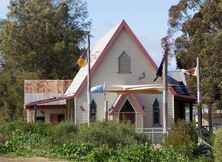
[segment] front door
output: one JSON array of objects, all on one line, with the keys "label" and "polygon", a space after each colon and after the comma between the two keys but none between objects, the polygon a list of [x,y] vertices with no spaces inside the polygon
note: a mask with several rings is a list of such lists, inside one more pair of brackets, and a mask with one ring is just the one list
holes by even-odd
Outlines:
[{"label": "front door", "polygon": [[50,116],[50,120],[52,124],[56,124],[65,120],[64,115],[65,114],[51,114]]},{"label": "front door", "polygon": [[51,115],[50,119],[52,124],[54,124],[58,123],[58,114],[51,114]]},{"label": "front door", "polygon": [[135,124],[135,112],[132,106],[128,100],[127,100],[123,106],[120,112],[119,113],[119,120],[125,122],[132,124]]}]

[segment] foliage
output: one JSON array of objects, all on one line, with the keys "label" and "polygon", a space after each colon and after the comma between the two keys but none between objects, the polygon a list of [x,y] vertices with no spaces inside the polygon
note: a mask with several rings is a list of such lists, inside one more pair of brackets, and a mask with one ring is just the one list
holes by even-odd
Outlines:
[{"label": "foliage", "polygon": [[132,161],[145,162],[154,161],[158,161],[165,162],[172,161],[179,162],[184,161],[188,161],[189,159],[182,154],[177,153],[174,149],[170,148],[164,148],[158,149],[153,147],[149,144],[145,143],[146,144],[134,144],[126,146],[118,146],[118,148],[114,150],[115,149],[108,149],[103,147],[101,148],[96,149],[96,152],[91,152],[88,156],[88,160],[91,161],[117,161],[127,161],[125,162]]},{"label": "foliage", "polygon": [[[0,153],[9,153],[18,156],[39,156],[62,159],[77,161],[91,161],[95,162],[106,161],[111,161],[115,162],[124,161],[136,161],[140,162],[153,161],[159,161],[164,162],[173,161],[177,162],[190,161],[194,158],[187,153],[189,152],[193,152],[193,147],[182,147],[178,147],[178,143],[173,143],[174,147],[168,140],[169,145],[165,144],[164,147],[158,148],[153,147],[150,142],[145,141],[143,137],[138,137],[135,133],[134,128],[130,125],[122,123],[106,122],[92,123],[89,128],[87,125],[82,125],[78,127],[71,123],[64,122],[57,125],[52,125],[41,123],[35,123],[12,122],[8,123],[0,124],[0,131],[5,133],[2,134],[11,136],[0,144]],[[189,127],[190,125],[181,120],[178,125],[182,128],[179,129],[173,128],[173,132],[178,131],[182,131],[181,135],[185,132],[192,132],[192,128]],[[179,144],[183,145],[187,144],[189,146],[191,142],[180,135],[175,136],[175,140],[183,140],[187,141]],[[210,161],[210,158],[200,157],[193,160],[196,160],[204,161],[204,159]],[[188,138],[194,140],[195,135]],[[144,144],[140,142],[144,140]]]},{"label": "foliage", "polygon": [[20,130],[15,130],[17,131],[13,132],[13,135],[11,139],[5,143],[5,146],[7,150],[7,152],[13,152],[15,155],[20,156],[25,156],[29,155],[42,156],[47,153],[47,151],[50,147],[52,143],[52,139],[49,137],[43,137],[41,136],[43,135],[30,132],[23,132]]},{"label": "foliage", "polygon": [[81,125],[80,127],[78,136],[79,142],[91,144],[95,146],[106,145],[109,147],[115,148],[119,145],[125,145],[136,144],[138,140],[139,141],[143,139],[143,140],[145,139],[136,135],[135,130],[132,125],[122,123],[110,122],[99,122],[95,123],[92,123],[89,128],[87,125]]},{"label": "foliage", "polygon": [[192,161],[196,162],[214,162],[214,159],[212,157],[200,156],[198,157]]},{"label": "foliage", "polygon": [[93,147],[91,145],[83,144],[77,145],[79,144],[64,144],[61,146],[57,146],[55,150],[54,148],[52,152],[56,155],[55,156],[59,158],[66,159],[70,160],[73,159],[77,161],[78,160],[86,160],[86,156],[93,150]]},{"label": "foliage", "polygon": [[215,137],[213,148],[213,152],[215,157],[215,161],[218,162],[222,161],[222,146],[221,148],[222,144],[222,127],[220,127],[217,131]]},{"label": "foliage", "polygon": [[76,72],[71,69],[71,66],[81,51],[81,47],[84,42],[83,39],[90,27],[90,23],[85,3],[80,0],[43,0],[11,0],[7,17],[8,18],[0,23],[0,57],[1,61],[0,72],[0,121],[24,120],[25,113],[23,107],[23,85],[25,79],[68,79],[73,78]]},{"label": "foliage", "polygon": [[76,139],[76,135],[78,131],[78,130],[77,126],[72,123],[68,122],[62,122],[58,124],[54,125],[43,123],[37,123],[17,122],[8,122],[10,123],[5,123],[0,125],[0,143],[3,143],[12,138],[14,132],[18,130],[25,133],[32,133],[39,134],[43,137],[48,137],[53,138],[54,143],[61,144],[71,143],[75,143]]},{"label": "foliage", "polygon": [[169,134],[163,144],[163,146],[167,147],[171,147],[178,151],[179,152],[185,154],[187,157],[192,158],[195,152],[196,150],[197,152],[197,136],[195,126],[193,123],[188,123],[184,120],[179,120],[174,124],[169,132]]},{"label": "foliage", "polygon": [[78,130],[77,126],[73,123],[69,122],[62,122],[58,124],[51,127],[50,134],[50,136],[54,138],[55,140],[54,142],[59,144],[63,144],[76,143],[77,139],[78,141],[77,136]]},{"label": "foliage", "polygon": [[14,131],[19,130],[23,132],[31,132],[35,133],[40,134],[43,136],[44,136],[48,135],[50,130],[49,128],[53,126],[52,125],[46,124],[36,123],[18,122],[7,122],[9,123],[4,123],[0,125],[0,143],[3,143],[12,138],[13,132],[16,132]]},{"label": "foliage", "polygon": [[[190,69],[196,66],[196,57],[199,57],[200,63],[201,91],[204,97],[203,98],[205,103],[211,105],[216,109],[221,108],[222,102],[222,81],[221,83],[222,73],[221,69],[222,65],[222,52],[221,54],[222,48],[221,44],[222,42],[222,1],[196,0],[180,0],[177,4],[172,6],[169,10],[169,22],[170,26],[169,31],[169,36],[171,36],[173,45],[171,48],[173,52],[176,56],[177,62],[177,66],[180,68]],[[195,78],[190,77],[188,81],[190,85],[190,92],[194,93],[196,90]]]}]

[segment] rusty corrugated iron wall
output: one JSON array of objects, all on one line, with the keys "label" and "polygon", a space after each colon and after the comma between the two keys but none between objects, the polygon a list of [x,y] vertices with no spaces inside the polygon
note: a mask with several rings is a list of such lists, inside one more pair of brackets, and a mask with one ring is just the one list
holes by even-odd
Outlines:
[{"label": "rusty corrugated iron wall", "polygon": [[[54,97],[62,96],[65,92],[67,88],[68,88],[72,81],[73,80],[25,80],[24,83],[24,104],[34,101],[51,98]],[[65,101],[59,101],[55,102],[46,104],[47,105],[60,105],[65,104]]]}]

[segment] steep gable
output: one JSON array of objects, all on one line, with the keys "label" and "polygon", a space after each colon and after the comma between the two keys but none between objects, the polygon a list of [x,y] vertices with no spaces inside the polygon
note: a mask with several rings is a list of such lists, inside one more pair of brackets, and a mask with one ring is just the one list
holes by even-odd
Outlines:
[{"label": "steep gable", "polygon": [[[111,30],[100,39],[91,53],[91,64],[90,73],[93,74],[104,57],[108,52],[114,43],[121,32],[123,30],[125,30],[137,45],[144,55],[146,59],[152,66],[155,72],[157,70],[157,66],[156,65],[150,56],[130,28],[127,23],[123,20],[122,22]],[[78,96],[86,85],[87,70],[87,66],[81,68],[75,77],[72,83],[65,93],[65,95],[73,94],[76,96]]]}]

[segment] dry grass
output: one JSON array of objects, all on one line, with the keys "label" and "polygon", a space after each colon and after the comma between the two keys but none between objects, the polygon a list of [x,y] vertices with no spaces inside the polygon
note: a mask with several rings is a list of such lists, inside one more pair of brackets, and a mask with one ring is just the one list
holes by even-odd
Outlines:
[{"label": "dry grass", "polygon": [[0,154],[0,162],[67,162],[69,161],[59,160],[51,159],[40,157],[11,157],[7,155]]}]

